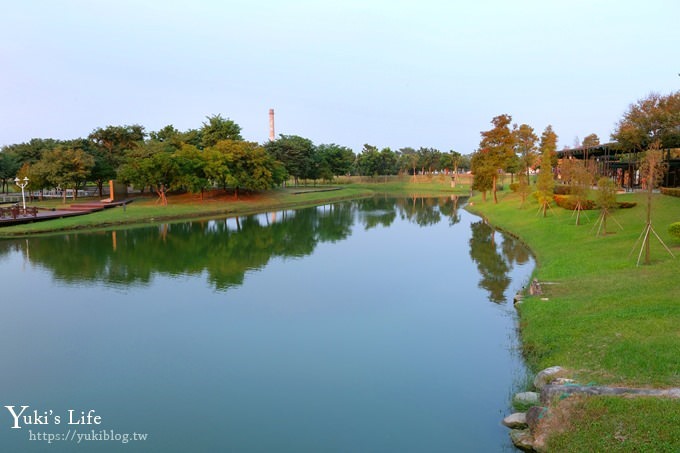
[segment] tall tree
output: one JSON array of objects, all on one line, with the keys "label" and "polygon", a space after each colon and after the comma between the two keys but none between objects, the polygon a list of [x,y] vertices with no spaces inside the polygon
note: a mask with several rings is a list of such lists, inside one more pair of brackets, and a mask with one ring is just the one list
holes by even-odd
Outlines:
[{"label": "tall tree", "polygon": [[451,149],[448,153],[442,153],[439,161],[440,165],[440,169],[446,172],[451,171],[451,187],[455,187],[458,170],[458,166],[462,158],[461,154]]},{"label": "tall tree", "polygon": [[474,176],[471,189],[482,192],[483,201],[486,201],[486,192],[492,189],[494,177],[497,175],[497,168],[490,158],[488,150],[481,149],[472,154],[471,159],[471,169]]},{"label": "tall tree", "polygon": [[63,191],[63,202],[66,203],[66,193],[68,188],[73,188],[74,198],[77,198],[78,191],[91,176],[91,171],[95,164],[93,157],[81,150],[76,150],[72,148],[59,147],[51,151],[46,152],[36,166],[40,167],[46,176],[46,179],[55,186],[60,186]]},{"label": "tall tree", "polygon": [[204,191],[212,186],[206,172],[207,162],[207,156],[205,152],[192,145],[183,144],[179,150],[174,152],[174,157],[177,163],[179,172],[176,184],[192,193],[200,193],[201,200],[203,200]]},{"label": "tall tree", "polygon": [[640,257],[644,249],[645,259],[645,264],[651,264],[651,234],[654,234],[671,256],[675,256],[661,239],[652,226],[652,210],[653,190],[657,188],[661,181],[666,168],[666,164],[663,160],[662,153],[660,149],[660,140],[656,140],[645,153],[641,166],[640,171],[647,183],[647,200],[646,223],[645,227],[641,236],[642,240],[642,245],[637,263],[639,266]]},{"label": "tall tree", "polygon": [[494,127],[487,131],[481,132],[480,150],[485,150],[487,163],[495,169],[492,180],[492,190],[494,203],[498,203],[497,190],[498,171],[506,168],[509,161],[514,154],[514,148],[515,138],[512,133],[509,126],[512,120],[510,115],[504,114],[494,117],[491,122]]},{"label": "tall tree", "polygon": [[406,147],[399,150],[399,166],[401,170],[407,172],[411,171],[411,173],[415,180],[419,158],[418,154],[416,150],[410,147]]},{"label": "tall tree", "polygon": [[553,155],[556,155],[557,141],[557,135],[553,130],[551,125],[548,125],[542,134],[539,147],[541,152],[540,171],[537,181],[538,198],[544,217],[547,215],[547,210],[550,205],[550,201],[553,195],[554,187],[554,179],[552,171],[552,161]]},{"label": "tall tree", "polygon": [[593,175],[589,172],[585,162],[573,159],[574,165],[572,171],[572,183],[570,189],[571,194],[574,198],[576,203],[574,210],[576,215],[576,225],[580,225],[580,220],[581,212],[586,209],[586,204],[589,192],[593,182]]},{"label": "tall tree", "polygon": [[585,137],[582,142],[581,146],[585,148],[595,147],[600,145],[600,141],[598,136],[594,133],[592,133]]},{"label": "tall tree", "polygon": [[[520,157],[513,153],[507,160],[504,168],[503,169],[506,173],[510,173],[511,177],[511,183],[514,183],[514,175],[519,173],[523,173],[522,163]],[[523,177],[519,179],[524,179]]]},{"label": "tall tree", "polygon": [[203,135],[202,130],[198,129],[190,129],[180,134],[180,142],[188,144],[194,146],[201,150],[204,149],[203,140]]},{"label": "tall tree", "polygon": [[[181,149],[184,143],[184,139],[183,134],[179,131],[172,125],[168,125],[157,131],[153,131],[149,133],[149,138],[152,140],[169,144],[177,149]],[[196,146],[195,144],[192,146]]]},{"label": "tall tree", "polygon": [[253,190],[264,190],[269,189],[283,182],[286,173],[283,165],[266,152],[263,147],[253,142],[229,140],[222,140],[213,147],[206,149],[209,154],[208,163],[206,167],[206,174],[224,188],[233,187],[235,198],[238,198],[240,189]]},{"label": "tall tree", "polygon": [[421,167],[421,174],[431,173],[435,170],[439,168],[439,160],[441,155],[440,151],[434,148],[420,147],[417,152],[419,157],[418,165]]},{"label": "tall tree", "polygon": [[610,136],[625,150],[632,151],[643,151],[650,147],[653,143],[658,141],[661,148],[671,148],[680,147],[680,90],[665,96],[653,93],[631,105],[618,123],[614,132]]},{"label": "tall tree", "polygon": [[321,161],[328,169],[333,176],[345,175],[349,173],[356,157],[353,151],[347,147],[334,144],[322,144],[317,146],[316,151]]},{"label": "tall tree", "polygon": [[19,162],[12,154],[4,152],[0,152],[0,181],[2,184],[1,188],[4,193],[8,193],[8,187],[11,182],[15,177],[20,167],[21,166]]},{"label": "tall tree", "polygon": [[601,210],[599,219],[598,236],[601,230],[603,236],[606,236],[607,232],[607,220],[611,213],[610,211],[616,206],[616,186],[612,179],[604,176],[597,181],[597,190],[595,193],[595,201],[597,205]]},{"label": "tall tree", "polygon": [[530,126],[526,124],[521,124],[518,128],[515,124],[513,131],[515,138],[516,153],[520,156],[520,163],[526,177],[527,186],[530,186],[530,168],[535,165],[538,156],[537,147],[538,138],[534,132],[534,129]]},{"label": "tall tree", "polygon": [[86,153],[92,156],[94,160],[94,165],[90,172],[89,181],[93,182],[97,185],[99,196],[103,198],[103,187],[106,182],[116,177],[116,168],[114,168],[112,162],[108,157],[108,153],[101,148],[97,146],[90,140],[80,138],[63,142],[63,146],[77,150],[81,150]]},{"label": "tall tree", "polygon": [[21,167],[24,163],[33,164],[37,162],[41,159],[44,152],[53,150],[54,149],[61,144],[61,141],[52,139],[43,139],[35,138],[26,143],[16,144],[5,146],[2,148],[2,152],[12,156],[18,163]]},{"label": "tall tree", "polygon": [[104,161],[99,163],[100,168],[109,168],[117,172],[119,166],[123,161],[125,153],[142,145],[146,135],[143,126],[136,125],[112,126],[108,126],[104,128],[96,128],[87,138],[94,143],[98,149],[98,156]]},{"label": "tall tree", "polygon": [[264,145],[266,152],[275,159],[283,164],[288,174],[293,177],[296,185],[299,183],[299,179],[306,179],[311,177],[314,172],[314,156],[316,148],[311,140],[295,135],[281,135],[278,139],[267,143]]},{"label": "tall tree", "polygon": [[122,181],[140,188],[150,187],[158,197],[158,202],[164,206],[168,204],[167,197],[168,191],[179,186],[181,182],[179,162],[173,157],[174,149],[166,144],[155,141],[150,141],[126,153],[125,160],[119,171],[119,177]]},{"label": "tall tree", "polygon": [[519,165],[522,169],[523,177],[520,177],[518,183],[518,192],[521,197],[520,209],[524,206],[531,187],[530,178],[530,169],[535,166],[538,154],[537,149],[538,138],[534,132],[533,128],[526,124],[521,124],[519,127],[515,125],[513,128],[513,132],[515,139],[515,151],[519,158]]},{"label": "tall tree", "polygon": [[380,159],[380,153],[377,147],[369,144],[364,144],[361,152],[357,157],[357,166],[358,171],[361,176],[377,176],[379,173],[381,157]]},{"label": "tall tree", "polygon": [[218,142],[222,140],[233,140],[238,141],[243,139],[240,134],[242,128],[232,120],[223,118],[220,114],[206,117],[207,121],[203,123],[203,127],[201,129],[202,147],[208,147],[213,146]]},{"label": "tall tree", "polygon": [[398,170],[397,161],[397,154],[388,147],[381,149],[379,154],[378,169],[378,174],[385,176],[389,175],[396,174]]}]

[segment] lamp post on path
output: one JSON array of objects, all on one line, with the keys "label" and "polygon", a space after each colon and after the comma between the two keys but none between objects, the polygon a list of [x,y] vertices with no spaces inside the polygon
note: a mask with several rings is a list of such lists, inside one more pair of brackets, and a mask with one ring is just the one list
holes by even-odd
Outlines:
[{"label": "lamp post on path", "polygon": [[16,185],[20,187],[22,191],[22,199],[24,212],[26,209],[25,196],[24,189],[27,185],[29,181],[29,177],[24,177],[21,181],[17,176],[14,181],[15,181]]}]

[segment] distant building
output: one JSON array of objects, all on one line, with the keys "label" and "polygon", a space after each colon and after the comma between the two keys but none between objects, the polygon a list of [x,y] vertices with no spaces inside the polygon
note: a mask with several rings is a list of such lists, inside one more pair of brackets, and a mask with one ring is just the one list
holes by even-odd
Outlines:
[{"label": "distant building", "polygon": [[[559,160],[572,158],[576,159],[594,161],[599,175],[613,177],[619,186],[630,190],[642,187],[639,175],[639,167],[642,153],[624,150],[615,142],[589,147],[579,147],[557,151]],[[661,184],[664,187],[680,187],[680,148],[662,149],[665,161],[668,167]]]}]

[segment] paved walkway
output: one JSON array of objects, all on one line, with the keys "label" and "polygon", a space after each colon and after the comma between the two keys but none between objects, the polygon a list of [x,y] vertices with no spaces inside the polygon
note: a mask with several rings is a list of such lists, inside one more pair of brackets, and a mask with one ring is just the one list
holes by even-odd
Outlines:
[{"label": "paved walkway", "polygon": [[15,218],[8,210],[9,206],[3,208],[3,212],[0,215],[0,227],[48,220],[52,219],[83,215],[88,214],[106,209],[124,205],[131,202],[133,200],[125,200],[118,202],[98,202],[74,204],[64,208],[56,209],[38,208],[36,214],[28,213],[23,213],[23,209],[19,208],[21,212]]}]

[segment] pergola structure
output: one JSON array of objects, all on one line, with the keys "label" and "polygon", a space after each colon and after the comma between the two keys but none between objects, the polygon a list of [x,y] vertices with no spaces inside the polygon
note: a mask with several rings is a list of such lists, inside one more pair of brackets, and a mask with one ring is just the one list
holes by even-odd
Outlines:
[{"label": "pergola structure", "polygon": [[[558,159],[565,159],[571,158],[595,162],[598,174],[613,178],[619,186],[629,190],[641,187],[645,182],[640,180],[639,171],[641,152],[624,150],[615,141],[595,146],[574,148],[557,151]],[[668,166],[662,182],[663,187],[680,187],[680,149],[675,147],[670,149],[663,149],[664,159]]]}]

